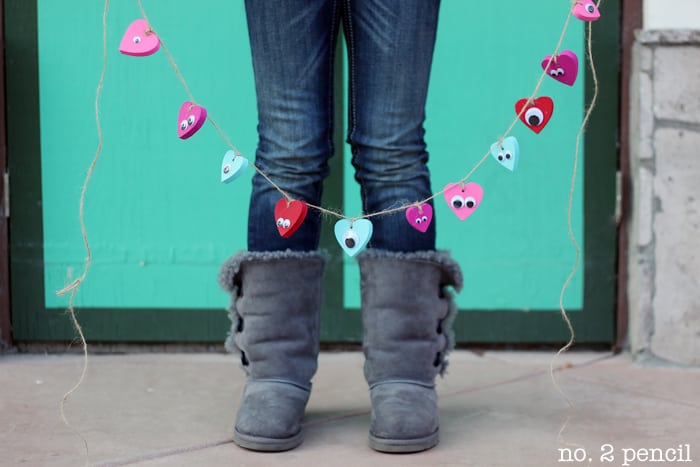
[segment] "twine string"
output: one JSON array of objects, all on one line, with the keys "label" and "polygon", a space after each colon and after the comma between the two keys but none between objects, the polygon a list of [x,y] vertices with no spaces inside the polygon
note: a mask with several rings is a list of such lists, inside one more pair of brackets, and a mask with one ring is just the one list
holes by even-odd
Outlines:
[{"label": "twine string", "polygon": [[590,103],[576,137],[576,147],[573,162],[573,166],[567,205],[567,227],[570,240],[575,250],[575,259],[571,270],[564,283],[560,292],[559,303],[561,315],[567,326],[570,333],[570,337],[566,344],[557,352],[550,363],[550,374],[552,381],[559,392],[566,400],[568,405],[572,408],[572,403],[559,386],[554,375],[554,360],[569,349],[574,343],[575,335],[573,326],[564,305],[564,297],[580,265],[581,253],[581,248],[577,240],[573,229],[572,218],[573,201],[580,156],[580,142],[593,110],[596,105],[599,93],[599,83],[592,53],[592,25],[589,21],[587,29],[587,39],[586,44],[587,60],[590,66],[593,84],[593,94]]},{"label": "twine string", "polygon": [[109,0],[105,0],[103,10],[102,20],[103,38],[103,65],[95,93],[94,108],[98,142],[92,161],[88,168],[82,187],[79,202],[79,220],[82,238],[86,252],[82,274],[66,287],[56,292],[60,296],[70,293],[67,311],[72,325],[78,335],[78,339],[82,349],[82,367],[80,376],[75,385],[64,394],[59,405],[61,418],[65,426],[71,430],[82,440],[85,451],[85,465],[89,465],[89,445],[87,440],[78,429],[72,426],[65,415],[65,407],[71,395],[77,391],[84,381],[88,370],[88,348],[82,327],[77,318],[75,310],[75,296],[88,274],[92,261],[92,252],[89,242],[85,220],[85,201],[89,184],[103,148],[103,134],[100,116],[100,100],[105,79],[108,59],[107,44],[107,20],[109,5]]}]

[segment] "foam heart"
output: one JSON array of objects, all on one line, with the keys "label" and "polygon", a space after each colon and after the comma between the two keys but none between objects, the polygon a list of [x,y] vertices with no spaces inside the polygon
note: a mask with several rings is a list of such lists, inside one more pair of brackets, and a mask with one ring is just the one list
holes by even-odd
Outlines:
[{"label": "foam heart", "polygon": [[528,103],[528,98],[523,98],[516,102],[515,106],[515,110],[522,122],[535,133],[539,134],[549,121],[553,113],[554,107],[554,103],[550,97],[545,96],[535,99],[533,103]]},{"label": "foam heart", "polygon": [[600,17],[600,12],[598,8],[595,3],[591,0],[578,0],[574,6],[572,12],[574,16],[583,21],[597,21]]},{"label": "foam heart", "polygon": [[178,116],[178,137],[182,139],[188,139],[202,127],[206,120],[207,116],[207,112],[205,108],[190,102],[184,102],[181,107]]},{"label": "foam heart", "polygon": [[512,172],[517,168],[519,159],[519,145],[517,139],[511,136],[504,139],[500,144],[497,142],[492,145],[490,150],[492,155],[497,162]]},{"label": "foam heart", "polygon": [[221,169],[221,181],[224,183],[229,183],[240,176],[249,164],[247,159],[240,155],[237,156],[233,150],[228,150],[224,156]]},{"label": "foam heart", "polygon": [[147,22],[142,18],[131,23],[123,36],[119,49],[122,54],[133,56],[146,56],[151,55],[158,51],[160,47],[160,41],[158,37],[150,28]]},{"label": "foam heart", "polygon": [[281,198],[276,204],[274,211],[274,214],[278,231],[282,237],[287,238],[291,236],[302,224],[308,212],[308,207],[306,203],[297,200],[289,201],[285,198]]},{"label": "foam heart", "polygon": [[570,50],[566,50],[557,55],[550,61],[551,55],[547,55],[542,61],[541,65],[551,77],[558,81],[571,86],[575,83],[578,72],[578,58],[576,54]]},{"label": "foam heart", "polygon": [[470,182],[465,185],[452,183],[448,184],[444,190],[444,197],[449,207],[457,216],[462,221],[471,215],[479,206],[483,198],[483,189],[478,183]]},{"label": "foam heart", "polygon": [[412,206],[408,208],[405,213],[408,223],[417,230],[423,233],[427,231],[431,223],[433,216],[433,209],[429,204],[425,203],[418,206]]},{"label": "foam heart", "polygon": [[359,253],[365,248],[371,237],[373,230],[373,224],[367,219],[359,219],[351,223],[348,219],[341,219],[335,225],[334,230],[337,241],[346,253],[352,257]]}]

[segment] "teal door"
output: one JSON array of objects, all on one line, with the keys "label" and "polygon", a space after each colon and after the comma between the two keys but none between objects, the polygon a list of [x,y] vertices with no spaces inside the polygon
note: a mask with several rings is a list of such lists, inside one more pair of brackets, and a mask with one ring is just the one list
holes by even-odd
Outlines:
[{"label": "teal door", "polygon": [[[128,57],[117,52],[124,29],[141,15],[135,1],[111,2],[107,20],[107,67],[100,105],[104,147],[89,187],[85,215],[94,263],[75,300],[88,340],[121,341],[221,342],[229,328],[224,310],[228,299],[215,283],[219,265],[233,252],[244,249],[251,170],[230,185],[219,183],[220,163],[228,147],[211,124],[186,141],[177,138],[174,125],[180,105],[189,98],[162,50],[150,57]],[[6,0],[8,148],[11,177],[11,259],[14,338],[19,341],[69,340],[74,336],[64,312],[68,300],[54,293],[81,273],[85,256],[78,220],[78,200],[83,179],[98,142],[94,114],[95,89],[102,69],[102,1],[77,0],[69,2]],[[577,131],[592,93],[590,69],[570,88],[547,77],[538,95],[550,95],[556,104],[552,120],[538,136],[519,122],[511,133],[520,141],[521,159],[517,171],[509,172],[489,157],[469,178],[485,187],[485,197],[477,212],[462,223],[440,197],[436,202],[439,248],[449,249],[464,268],[465,288],[458,298],[457,340],[472,343],[541,343],[566,341],[568,334],[559,314],[559,292],[575,258],[567,231],[567,203]],[[475,5],[470,2],[443,2],[426,122],[433,186],[436,191],[468,174],[515,118],[514,102],[530,95],[541,72],[540,61],[554,49],[568,12],[568,2],[550,0],[528,10],[516,0]],[[594,48],[601,95],[582,147],[572,214],[573,229],[584,250],[582,264],[565,297],[580,342],[611,343],[614,333],[615,222],[614,218],[617,122],[619,2],[606,2],[602,19],[594,25]],[[174,58],[192,93],[246,157],[254,158],[257,124],[253,83],[242,2],[216,2],[216,7],[199,8],[183,0],[144,3],[150,21]],[[324,223],[323,246],[331,253],[323,315],[323,335],[326,342],[360,341],[358,272],[355,260],[343,255],[332,234],[333,218]],[[360,196],[344,146],[339,144],[323,204],[353,216],[360,214]],[[561,48],[575,51],[584,67],[584,24],[573,18]],[[343,121],[342,60],[338,63],[337,121]],[[342,143],[343,131],[338,127],[337,140]]]}]

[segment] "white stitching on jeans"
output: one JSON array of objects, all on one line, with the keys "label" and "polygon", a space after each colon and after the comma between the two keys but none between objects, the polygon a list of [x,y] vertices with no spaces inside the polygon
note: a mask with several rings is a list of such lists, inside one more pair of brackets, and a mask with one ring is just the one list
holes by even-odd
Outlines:
[{"label": "white stitching on jeans", "polygon": [[349,139],[351,139],[354,134],[357,120],[356,115],[356,101],[354,76],[355,78],[354,55],[355,50],[354,43],[354,35],[352,25],[352,20],[350,0],[345,0],[346,8],[346,21],[348,29],[346,37],[348,41],[348,58],[350,71],[349,76],[350,88],[352,121],[349,124]]}]

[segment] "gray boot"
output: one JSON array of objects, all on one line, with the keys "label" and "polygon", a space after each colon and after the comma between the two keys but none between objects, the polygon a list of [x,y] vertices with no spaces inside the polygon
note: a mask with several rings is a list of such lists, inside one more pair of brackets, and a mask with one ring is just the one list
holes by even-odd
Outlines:
[{"label": "gray boot", "polygon": [[433,448],[439,441],[438,408],[434,382],[436,375],[443,374],[447,366],[446,355],[455,342],[451,326],[457,309],[448,286],[458,291],[462,288],[462,276],[459,266],[447,253],[432,251],[407,253],[367,250],[358,257],[361,274],[363,328],[364,332],[365,376],[369,385],[372,409],[369,443],[373,449],[384,452],[415,452]]},{"label": "gray boot", "polygon": [[301,424],[310,393],[311,379],[317,368],[320,332],[321,286],[325,260],[322,254],[315,252],[302,253],[289,251],[282,252],[245,252],[232,256],[222,267],[219,278],[220,285],[233,295],[229,311],[233,326],[226,344],[228,350],[240,352],[242,366],[248,377],[237,415],[233,440],[241,447],[261,451],[282,451],[294,448],[302,442]]}]

